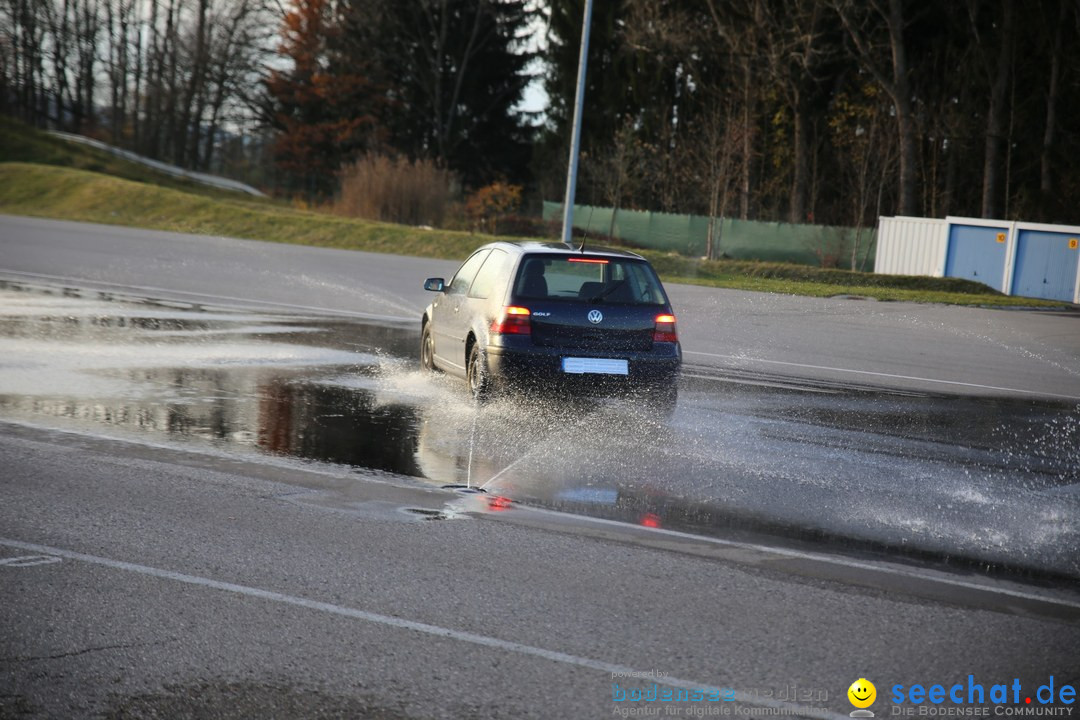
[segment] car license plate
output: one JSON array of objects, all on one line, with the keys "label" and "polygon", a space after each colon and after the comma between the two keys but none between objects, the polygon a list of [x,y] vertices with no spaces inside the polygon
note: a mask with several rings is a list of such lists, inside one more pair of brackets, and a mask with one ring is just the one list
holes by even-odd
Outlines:
[{"label": "car license plate", "polygon": [[595,374],[628,375],[628,361],[624,359],[588,358],[565,357],[562,362],[564,372],[570,374]]}]

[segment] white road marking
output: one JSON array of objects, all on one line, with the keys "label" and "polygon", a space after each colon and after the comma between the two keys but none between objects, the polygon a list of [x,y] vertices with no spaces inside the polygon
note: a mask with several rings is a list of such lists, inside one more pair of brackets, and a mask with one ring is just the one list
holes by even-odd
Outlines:
[{"label": "white road marking", "polygon": [[13,567],[20,568],[51,564],[61,562],[62,558],[48,555],[33,555],[0,559],[0,566]]},{"label": "white road marking", "polygon": [[[334,315],[340,315],[375,320],[398,321],[411,321],[415,319],[410,317],[364,313],[322,307],[193,292],[153,286],[128,285],[88,279],[9,270],[0,268],[0,273],[25,277],[60,281],[77,285],[88,283],[129,291],[135,290],[156,293],[169,293],[205,299],[310,311]],[[688,350],[683,353],[750,362],[766,363],[786,366],[915,381],[1059,398],[1070,400],[1080,400],[1080,396],[1076,396],[947,380],[806,364]],[[465,368],[454,364],[459,370]]]},{"label": "white road marking", "polygon": [[990,390],[1051,397],[1072,400],[1080,400],[1080,396],[1076,396],[980,384],[904,375],[833,367],[808,364],[712,353],[699,351],[683,350],[684,354],[690,354],[755,363],[764,363],[809,369],[864,375],[888,378],[959,386]]},{"label": "white road marking", "polygon": [[[46,546],[0,538],[0,545],[36,553],[45,553],[105,567],[261,599],[362,621],[421,633],[603,672],[612,678],[614,674],[633,678],[627,673],[644,672],[630,667],[487,636],[360,610],[242,585]],[[825,720],[847,720],[847,716],[820,708],[798,705],[670,676],[660,677],[643,676],[638,678],[675,688],[722,694],[741,704],[778,709],[781,714]]]},{"label": "white road marking", "polygon": [[928,582],[975,590],[995,595],[1000,595],[1073,609],[1080,610],[1080,602],[1050,597],[1004,588],[998,588],[939,575],[933,575],[903,568],[869,563],[833,556],[778,547],[692,534],[664,528],[648,528],[606,518],[584,517],[560,511],[529,507],[526,512],[564,516],[577,522],[607,524],[625,529],[629,527],[641,532],[660,533],[675,537],[727,547],[756,551],[765,554],[799,559],[910,578]]},{"label": "white road marking", "polygon": [[192,292],[153,286],[127,285],[83,278],[77,278],[9,270],[0,268],[0,273],[7,275],[14,275],[22,277],[60,281],[80,287],[85,287],[87,283],[113,288],[118,292],[144,291],[154,293],[169,293],[217,301],[236,302],[318,312],[333,315],[341,315],[366,319],[396,321],[413,321],[418,318],[357,312],[322,307],[236,297]]},{"label": "white road marking", "polygon": [[774,388],[795,389],[806,392],[825,394],[840,394],[840,390],[798,385],[790,382],[738,379],[730,377],[695,374],[683,371],[679,373],[681,378],[690,378],[707,380],[711,381]]}]

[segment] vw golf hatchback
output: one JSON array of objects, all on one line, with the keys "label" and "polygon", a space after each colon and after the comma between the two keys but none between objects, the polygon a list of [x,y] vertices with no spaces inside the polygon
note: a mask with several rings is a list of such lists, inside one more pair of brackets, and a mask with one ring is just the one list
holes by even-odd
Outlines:
[{"label": "vw golf hatchback", "polygon": [[512,389],[525,391],[562,390],[591,394],[625,391],[643,394],[668,414],[675,406],[681,354],[673,311],[656,273],[645,259],[633,253],[605,248],[578,248],[560,243],[528,242],[518,243],[496,242],[480,248],[467,259],[448,284],[443,278],[426,279],[424,288],[438,294],[422,315],[421,365],[428,370],[439,369],[466,379],[473,397],[482,402],[496,392]]}]

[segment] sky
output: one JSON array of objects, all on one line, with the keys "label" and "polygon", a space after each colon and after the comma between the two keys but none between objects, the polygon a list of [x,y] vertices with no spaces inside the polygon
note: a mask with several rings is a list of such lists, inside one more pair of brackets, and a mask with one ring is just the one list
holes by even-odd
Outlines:
[{"label": "sky", "polygon": [[[521,102],[517,105],[517,109],[527,112],[538,112],[543,113],[549,105],[549,98],[543,86],[545,63],[538,57],[527,70],[536,75],[526,88]],[[529,34],[523,44],[523,50],[530,52],[541,52],[546,49],[549,13],[545,0],[535,0],[528,5],[530,10],[540,10],[529,26]],[[537,122],[543,122],[542,115]]]}]

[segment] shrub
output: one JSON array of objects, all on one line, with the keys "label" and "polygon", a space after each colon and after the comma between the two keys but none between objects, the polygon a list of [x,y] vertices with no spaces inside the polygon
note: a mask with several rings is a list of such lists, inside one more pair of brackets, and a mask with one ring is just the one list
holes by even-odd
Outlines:
[{"label": "shrub", "polygon": [[536,216],[527,216],[515,214],[510,214],[496,218],[494,225],[494,234],[518,237],[539,238],[558,238],[561,230],[560,224],[553,221],[545,221],[541,218]]},{"label": "shrub", "polygon": [[501,182],[496,182],[479,189],[469,195],[466,201],[465,208],[466,214],[475,229],[492,233],[499,218],[512,214],[520,205],[522,197],[522,187]]},{"label": "shrub", "polygon": [[333,208],[339,214],[402,224],[440,226],[455,194],[457,183],[452,173],[437,166],[433,161],[425,159],[411,161],[403,157],[391,158],[384,155],[369,154],[341,172],[341,189]]}]

